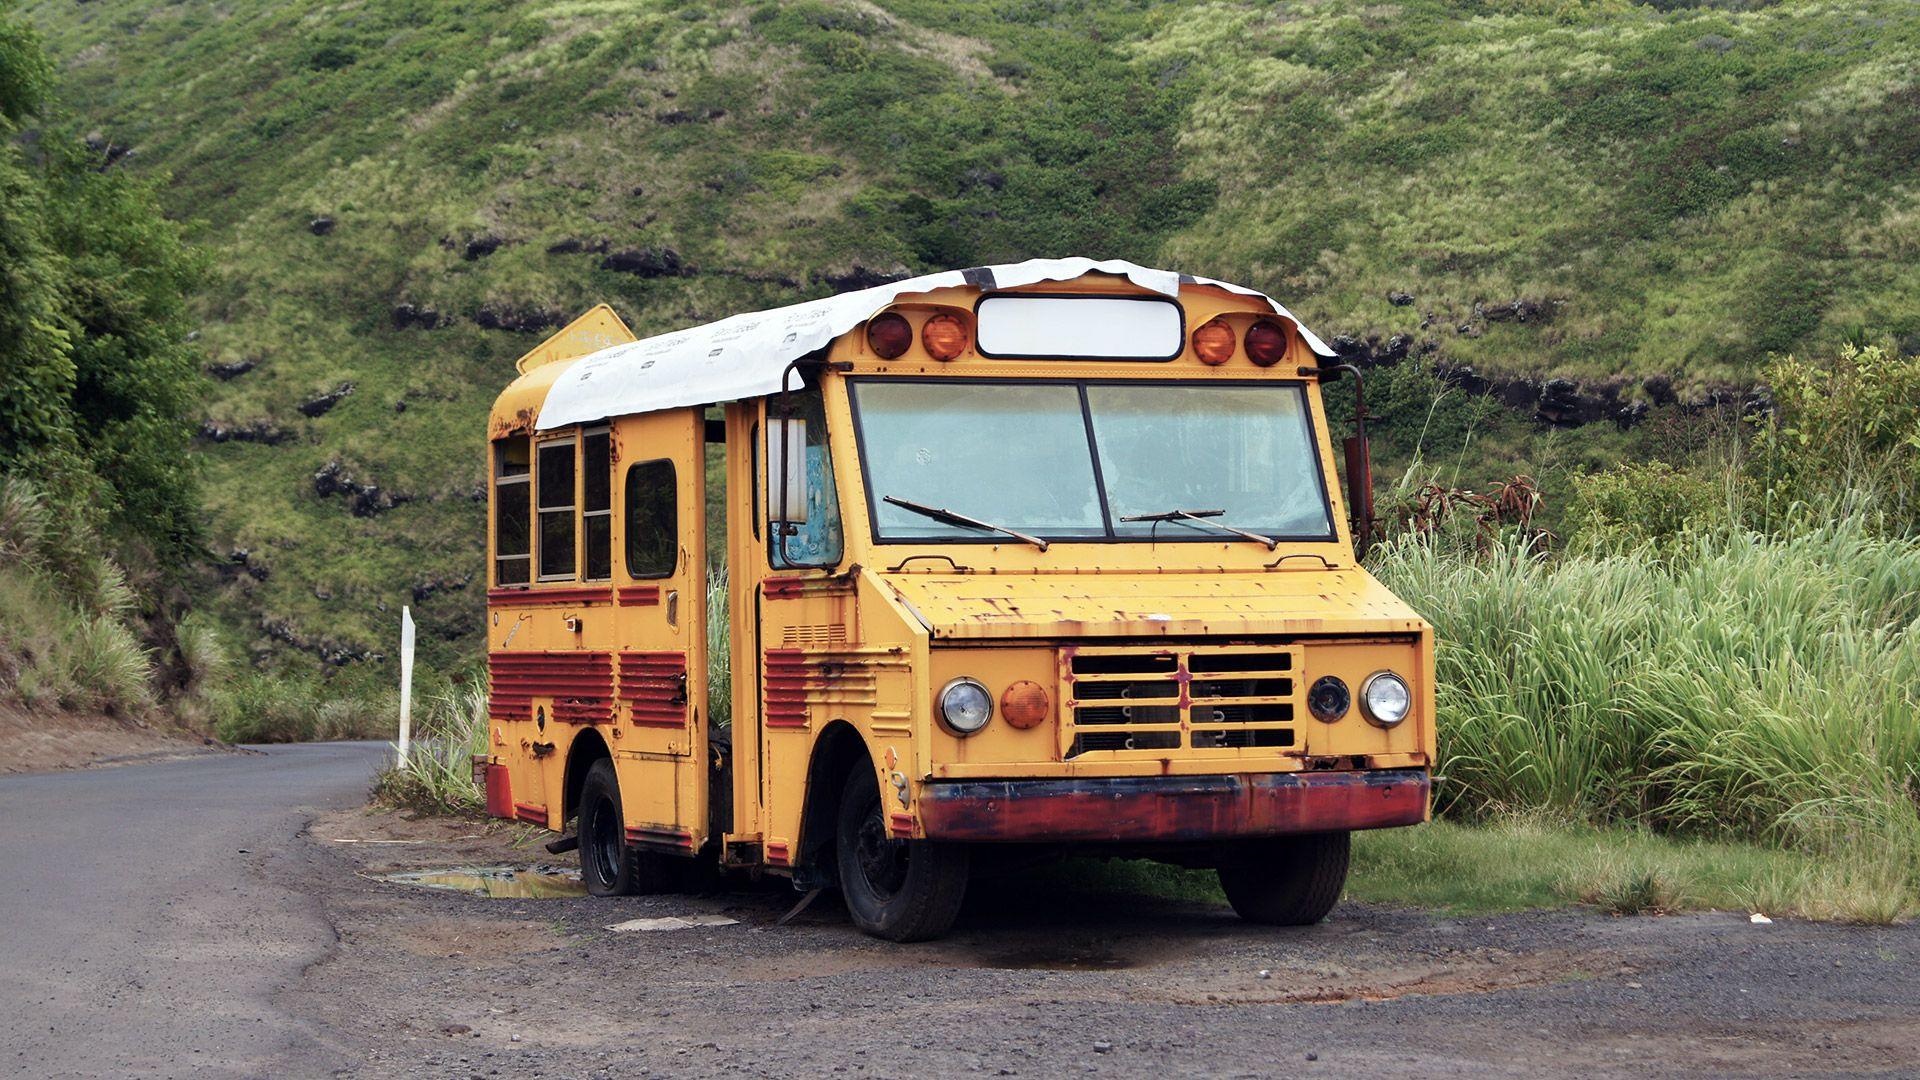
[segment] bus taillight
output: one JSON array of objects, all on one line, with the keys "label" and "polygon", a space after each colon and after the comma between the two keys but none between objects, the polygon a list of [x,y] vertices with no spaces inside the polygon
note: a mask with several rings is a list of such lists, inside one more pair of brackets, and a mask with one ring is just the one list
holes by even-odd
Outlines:
[{"label": "bus taillight", "polygon": [[922,342],[927,352],[936,360],[949,361],[959,356],[968,347],[969,335],[965,323],[957,316],[950,314],[939,314],[927,320],[921,331]]},{"label": "bus taillight", "polygon": [[904,354],[912,344],[913,334],[911,326],[904,317],[896,313],[888,312],[875,317],[868,322],[867,337],[869,348],[877,355],[884,359],[894,359]]},{"label": "bus taillight", "polygon": [[1285,355],[1288,343],[1287,333],[1277,322],[1263,319],[1255,322],[1246,333],[1245,345],[1249,358],[1258,366],[1269,367],[1279,362]]},{"label": "bus taillight", "polygon": [[1211,366],[1218,366],[1231,359],[1236,344],[1232,329],[1225,320],[1216,318],[1195,330],[1192,336],[1192,346],[1197,357],[1204,363]]}]

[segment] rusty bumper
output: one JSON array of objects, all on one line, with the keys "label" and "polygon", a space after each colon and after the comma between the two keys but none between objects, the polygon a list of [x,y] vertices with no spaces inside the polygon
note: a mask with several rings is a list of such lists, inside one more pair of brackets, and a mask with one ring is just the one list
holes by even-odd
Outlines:
[{"label": "rusty bumper", "polygon": [[1351,772],[960,782],[932,783],[923,788],[918,809],[928,838],[978,842],[1183,842],[1378,828],[1419,823],[1427,818],[1430,779],[1424,769]]}]

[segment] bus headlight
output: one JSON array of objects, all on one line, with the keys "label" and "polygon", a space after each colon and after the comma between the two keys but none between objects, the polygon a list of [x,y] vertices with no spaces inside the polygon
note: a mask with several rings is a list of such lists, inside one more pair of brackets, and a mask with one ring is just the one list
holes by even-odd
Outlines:
[{"label": "bus headlight", "polygon": [[1362,685],[1361,700],[1363,712],[1369,721],[1382,728],[1391,728],[1402,722],[1410,711],[1412,702],[1410,689],[1404,679],[1389,671],[1379,671],[1368,677]]},{"label": "bus headlight", "polygon": [[937,698],[937,711],[944,726],[955,735],[964,736],[974,734],[983,728],[991,718],[994,700],[984,685],[969,676],[952,679],[943,687]]}]

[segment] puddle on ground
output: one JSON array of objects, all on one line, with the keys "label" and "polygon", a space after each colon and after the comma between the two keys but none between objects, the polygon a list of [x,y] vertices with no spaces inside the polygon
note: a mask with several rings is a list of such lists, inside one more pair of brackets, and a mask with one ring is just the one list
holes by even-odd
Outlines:
[{"label": "puddle on ground", "polygon": [[523,868],[497,866],[426,870],[400,871],[371,875],[377,880],[460,892],[492,898],[543,899],[583,897],[588,893],[578,871],[555,868]]}]

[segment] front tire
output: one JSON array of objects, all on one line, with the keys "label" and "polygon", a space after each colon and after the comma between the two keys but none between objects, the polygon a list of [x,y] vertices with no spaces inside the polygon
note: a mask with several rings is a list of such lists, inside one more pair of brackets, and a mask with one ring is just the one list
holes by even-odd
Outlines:
[{"label": "front tire", "polygon": [[583,880],[590,895],[598,897],[621,896],[661,891],[665,875],[661,855],[639,849],[627,842],[616,773],[612,761],[603,758],[592,765],[583,784],[579,813],[578,836]]},{"label": "front tire", "polygon": [[867,934],[895,942],[925,941],[945,934],[956,920],[964,898],[970,867],[966,848],[922,839],[904,840],[890,838],[876,777],[864,762],[856,765],[843,794],[837,819],[836,862],[842,894],[855,926]]},{"label": "front tire", "polygon": [[1338,832],[1282,837],[1239,844],[1218,871],[1222,887],[1233,909],[1246,921],[1271,925],[1298,926],[1321,922],[1334,906],[1343,891],[1350,860],[1350,832]]}]

